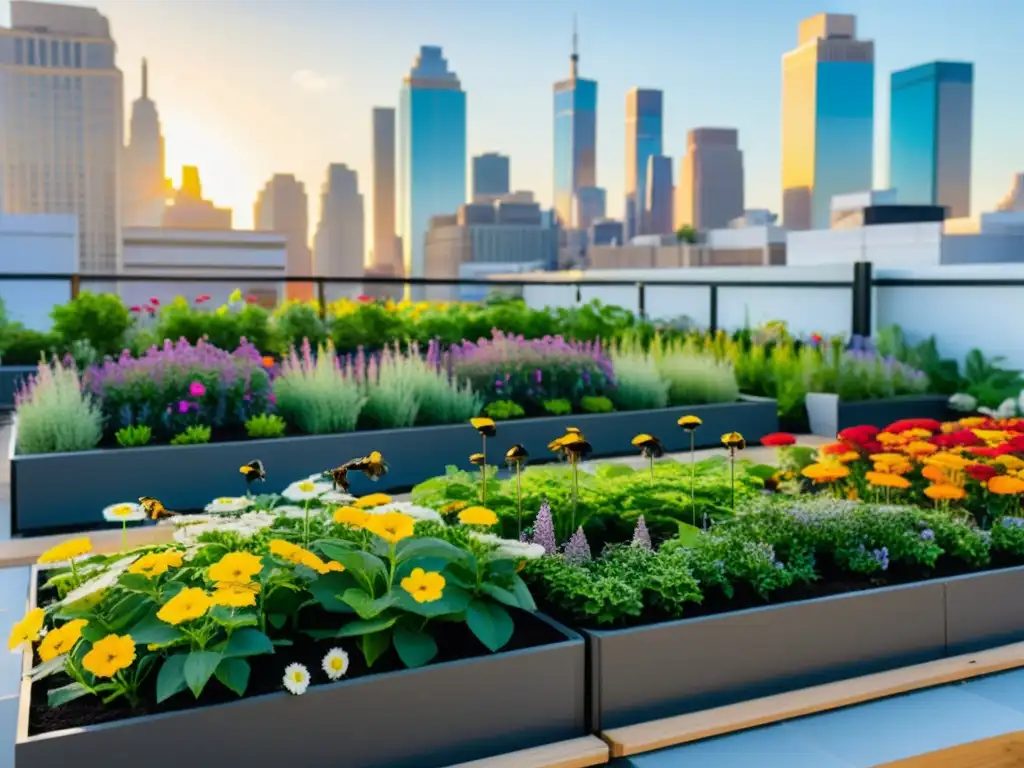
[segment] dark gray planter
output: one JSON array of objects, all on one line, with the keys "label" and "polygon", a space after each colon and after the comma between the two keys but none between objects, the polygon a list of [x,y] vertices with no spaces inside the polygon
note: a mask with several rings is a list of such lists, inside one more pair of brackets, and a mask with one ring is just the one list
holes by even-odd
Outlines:
[{"label": "dark gray planter", "polygon": [[[256,458],[263,460],[269,476],[256,492],[280,492],[291,482],[373,450],[381,451],[391,466],[389,474],[378,484],[353,477],[354,493],[406,489],[443,472],[448,464],[468,466],[468,456],[481,449],[481,437],[467,424],[173,447],[166,446],[21,456],[15,455],[16,429],[11,430],[11,529],[13,534],[36,533],[95,525],[104,506],[148,495],[159,499],[171,510],[201,509],[215,497],[242,494],[246,488],[237,468]],[[669,452],[689,448],[689,435],[675,424],[680,415],[695,414],[705,422],[696,432],[697,447],[718,445],[723,432],[740,431],[752,445],[779,427],[774,400],[747,399],[734,403],[603,414],[516,420],[499,423],[497,436],[487,442],[495,462],[515,443],[523,444],[534,459],[552,457],[546,445],[571,425],[581,429],[599,457],[634,452],[629,442],[639,432],[649,432],[659,437]],[[75,491],[57,498],[54,487]]]},{"label": "dark gray planter", "polygon": [[0,410],[13,410],[15,401],[15,394],[26,379],[37,371],[37,366],[0,366]]},{"label": "dark gray planter", "polygon": [[950,578],[946,583],[947,642],[949,655],[961,654],[1024,640],[1024,566]]},{"label": "dark gray planter", "polygon": [[942,421],[949,418],[948,397],[943,395],[916,395],[884,399],[848,402],[840,401],[838,395],[823,393],[808,393],[805,400],[811,434],[833,438],[842,430],[853,426],[870,425],[882,428],[900,419],[927,418]]},{"label": "dark gray planter", "polygon": [[946,634],[944,582],[931,581],[781,605],[615,631],[583,631],[588,641],[590,689],[590,728],[598,731],[714,707],[940,658],[945,654]]},{"label": "dark gray planter", "polygon": [[[184,766],[238,765],[248,768],[278,768],[281,764],[311,768],[435,768],[585,736],[585,648],[581,636],[538,614],[566,638],[554,644],[312,687],[304,695],[272,694],[217,705],[32,736],[28,734],[31,682],[25,677],[21,689],[15,747],[16,768],[50,768],[64,764],[72,753],[83,764],[110,768],[137,768],[141,758],[148,768],[180,768]],[[25,653],[25,673],[31,668],[31,655]],[[34,604],[35,578],[33,570],[30,605]]]}]

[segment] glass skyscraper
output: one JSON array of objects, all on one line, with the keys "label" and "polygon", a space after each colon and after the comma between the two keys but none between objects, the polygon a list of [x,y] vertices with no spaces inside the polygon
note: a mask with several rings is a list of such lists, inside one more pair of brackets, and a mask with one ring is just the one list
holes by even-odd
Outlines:
[{"label": "glass skyscraper", "polygon": [[627,239],[639,234],[646,234],[651,230],[646,222],[647,171],[650,157],[662,155],[663,135],[663,95],[661,91],[634,88],[627,93],[626,100],[626,188],[625,235]]},{"label": "glass skyscraper", "polygon": [[973,85],[973,64],[938,61],[894,72],[891,76],[890,143],[889,183],[895,190],[900,204],[939,205],[947,207],[949,217],[965,217],[970,215]]},{"label": "glass skyscraper", "polygon": [[573,220],[573,204],[577,191],[582,188],[597,186],[596,173],[597,82],[578,77],[578,55],[576,47],[576,36],[574,31],[570,75],[569,79],[555,83],[554,89],[554,209],[562,225],[576,227],[579,223]]},{"label": "glass skyscraper", "polygon": [[490,198],[497,198],[510,193],[510,157],[495,153],[486,153],[472,158],[473,177],[472,184],[474,201]]},{"label": "glass skyscraper", "polygon": [[799,47],[783,56],[783,104],[782,155],[783,207],[784,226],[793,229],[828,228],[830,221],[831,198],[836,195],[872,189],[874,112],[874,41],[856,40],[856,18],[848,15],[820,14],[800,23]]},{"label": "glass skyscraper", "polygon": [[[405,78],[400,96],[399,161],[399,227],[402,240],[405,272],[410,277],[426,277],[424,258],[425,238],[432,216],[453,214],[467,200],[466,96],[455,73],[449,69],[440,47],[422,46],[412,69]],[[422,291],[413,288],[412,296],[422,295]]]}]

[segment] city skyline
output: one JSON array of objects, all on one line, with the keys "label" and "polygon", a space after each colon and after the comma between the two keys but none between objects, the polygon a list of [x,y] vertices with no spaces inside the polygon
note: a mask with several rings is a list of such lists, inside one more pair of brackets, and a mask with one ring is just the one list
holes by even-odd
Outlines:
[{"label": "city skyline", "polygon": [[[664,153],[673,159],[677,178],[687,130],[704,124],[738,128],[744,140],[747,207],[781,211],[781,56],[794,45],[794,30],[801,20],[824,10],[818,2],[783,0],[768,20],[755,19],[753,4],[733,0],[711,9],[691,5],[681,10],[640,2],[644,18],[660,18],[640,43],[614,42],[626,9],[612,2],[553,3],[540,24],[519,5],[496,2],[483,7],[459,2],[387,3],[389,14],[357,1],[331,6],[295,1],[287,15],[276,2],[192,3],[189,55],[173,44],[180,22],[163,0],[136,5],[99,0],[91,4],[109,18],[128,99],[141,91],[139,63],[144,55],[150,59],[150,92],[159,107],[167,148],[167,174],[176,179],[183,164],[200,166],[208,199],[235,210],[236,226],[249,227],[251,206],[260,187],[273,173],[290,173],[315,190],[330,162],[348,163],[366,180],[373,178],[369,114],[373,106],[397,106],[401,75],[421,43],[440,44],[468,95],[468,156],[493,151],[512,157],[512,188],[531,190],[544,205],[552,204],[551,83],[565,76],[571,45],[572,14],[579,13],[581,74],[599,83],[597,184],[607,190],[609,214],[617,217],[624,195],[625,93],[632,87],[661,89],[665,95]],[[876,41],[874,187],[888,185],[888,79],[893,70],[939,59],[968,60],[976,64],[976,123],[972,198],[975,212],[995,206],[1024,162],[1024,150],[1013,134],[1021,111],[1009,73],[995,64],[1012,49],[1004,28],[1022,12],[999,2],[951,5],[938,19],[926,3],[909,0],[896,9],[872,0],[861,0],[834,10],[857,15],[858,37]],[[245,39],[205,43],[207,33],[243,5],[247,12]],[[262,57],[272,26],[284,41],[306,40],[302,55]],[[475,38],[471,30],[503,14],[509,41],[495,45]],[[709,33],[675,46],[670,29],[683,11]],[[508,57],[528,40],[530,54],[521,66],[507,67]],[[211,86],[204,91],[188,84],[200,69]],[[328,28],[343,36],[342,45],[325,46]],[[276,109],[258,113],[262,93],[274,102]],[[739,53],[710,61],[724,44]],[[7,22],[7,3],[0,5],[0,24]],[[382,37],[385,21],[393,28]]]}]

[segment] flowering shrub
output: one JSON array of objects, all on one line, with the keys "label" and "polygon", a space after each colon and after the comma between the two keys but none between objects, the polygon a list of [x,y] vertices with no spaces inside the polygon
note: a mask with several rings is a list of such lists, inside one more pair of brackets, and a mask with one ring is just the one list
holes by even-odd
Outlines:
[{"label": "flowering shrub", "polygon": [[278,411],[285,420],[307,434],[327,434],[354,430],[366,398],[360,383],[350,376],[346,376],[331,343],[320,349],[314,358],[309,342],[304,342],[300,350],[293,349],[281,364],[280,375],[275,379],[274,390]]},{"label": "flowering shrub", "polygon": [[270,377],[256,348],[245,340],[232,354],[201,340],[194,346],[183,339],[175,343],[167,341],[160,347],[151,347],[142,357],[134,358],[126,351],[118,358],[88,368],[83,376],[86,388],[101,403],[107,429],[112,432],[133,424],[149,426],[155,434],[168,438],[198,424],[218,429],[240,428],[252,415],[273,410],[273,396],[270,390]]},{"label": "flowering shrub", "polygon": [[53,362],[40,364],[37,375],[30,377],[24,386],[16,393],[15,404],[18,423],[17,440],[17,451],[22,454],[45,453],[88,450],[95,447],[102,437],[102,415],[92,396],[82,384],[77,370],[71,361],[64,363],[54,357]]},{"label": "flowering shrub", "polygon": [[269,313],[258,305],[246,301],[237,290],[229,303],[215,308],[206,306],[205,302],[195,303],[180,297],[158,309],[154,332],[158,343],[164,339],[185,339],[193,345],[203,341],[225,350],[234,349],[247,341],[260,350],[271,350],[276,347],[274,330],[271,326]]}]

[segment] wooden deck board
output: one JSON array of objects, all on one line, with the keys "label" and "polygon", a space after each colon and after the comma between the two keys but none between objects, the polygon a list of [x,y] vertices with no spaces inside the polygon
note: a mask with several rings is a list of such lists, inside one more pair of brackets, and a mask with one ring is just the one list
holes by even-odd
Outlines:
[{"label": "wooden deck board", "polygon": [[609,763],[609,748],[605,742],[593,735],[579,738],[515,752],[495,757],[463,763],[449,768],[588,768]]},{"label": "wooden deck board", "polygon": [[1024,766],[1024,732],[1014,732],[950,748],[882,764],[874,768],[1010,768],[1016,766]]}]

